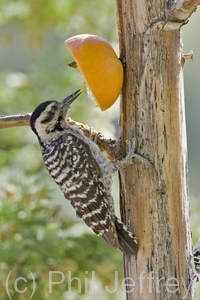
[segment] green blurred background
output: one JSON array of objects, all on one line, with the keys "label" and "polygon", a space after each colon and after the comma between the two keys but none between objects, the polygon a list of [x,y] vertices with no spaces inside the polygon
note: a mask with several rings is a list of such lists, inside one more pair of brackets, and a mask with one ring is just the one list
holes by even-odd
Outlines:
[{"label": "green blurred background", "polygon": [[[93,235],[80,220],[76,219],[73,211],[45,169],[41,156],[37,139],[29,127],[1,129],[0,136],[0,300],[8,299],[5,288],[6,278],[11,270],[9,281],[9,289],[12,299],[16,300],[29,299],[32,290],[31,271],[36,279],[37,286],[34,299],[93,299],[94,296],[105,299],[126,299],[120,285],[115,293],[107,293],[104,287],[115,288],[114,283],[115,271],[118,272],[119,284],[123,277],[123,269],[122,254],[118,251],[114,251],[101,239]],[[68,37],[81,33],[89,33],[98,35],[108,40],[118,53],[115,1],[97,1],[89,0],[85,1],[71,0],[48,1],[42,0],[19,1],[1,0],[0,5],[0,115],[9,115],[32,111],[41,102],[51,99],[60,100],[79,88],[83,88],[83,79],[77,70],[69,68],[65,65],[73,60],[66,48],[64,42]],[[199,40],[200,14],[198,10],[183,29],[184,53],[194,50],[194,62],[185,62],[185,93],[188,145],[189,155],[189,177],[192,227],[194,243],[200,236],[200,186],[199,182],[200,174],[200,143],[199,134],[200,120],[198,115],[200,110],[199,94],[200,90],[199,78],[200,62],[200,45]],[[70,109],[70,117],[80,122],[86,123],[110,138],[118,137],[119,99],[111,109],[102,113],[88,98],[85,89],[83,93]],[[52,293],[49,293],[48,277],[49,271],[59,271],[66,274],[65,283],[53,286]],[[91,278],[92,271],[95,271],[96,294],[86,293],[87,285],[87,280]],[[67,285],[67,275],[71,271],[71,277],[78,277],[81,281],[81,293],[77,293],[77,282],[73,281],[71,292]],[[21,277],[27,278],[27,282],[19,281],[17,287],[21,290],[28,288],[25,293],[17,293],[14,287],[15,279]],[[115,187],[114,195],[118,212],[118,193]],[[57,274],[52,278],[56,281],[61,281],[61,276]],[[113,180],[117,187],[117,177]]]}]

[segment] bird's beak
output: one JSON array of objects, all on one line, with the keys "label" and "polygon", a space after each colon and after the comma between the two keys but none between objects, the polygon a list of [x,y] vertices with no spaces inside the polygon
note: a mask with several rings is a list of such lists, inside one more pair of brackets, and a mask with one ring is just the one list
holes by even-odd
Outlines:
[{"label": "bird's beak", "polygon": [[82,90],[80,89],[78,90],[61,101],[62,105],[63,103],[63,108],[67,108],[68,109],[70,105],[82,92]]}]

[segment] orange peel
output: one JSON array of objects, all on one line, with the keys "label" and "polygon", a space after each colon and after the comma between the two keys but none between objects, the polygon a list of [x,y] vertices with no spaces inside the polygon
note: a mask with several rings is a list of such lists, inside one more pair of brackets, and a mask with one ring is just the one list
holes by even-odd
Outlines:
[{"label": "orange peel", "polygon": [[123,68],[122,64],[111,45],[107,41],[100,37],[95,35],[85,34],[81,34],[68,38],[65,42],[67,47],[74,59],[79,69],[85,78],[86,84],[89,88],[94,98],[101,109],[103,111],[111,107],[114,103],[118,97],[121,91],[123,83]]}]

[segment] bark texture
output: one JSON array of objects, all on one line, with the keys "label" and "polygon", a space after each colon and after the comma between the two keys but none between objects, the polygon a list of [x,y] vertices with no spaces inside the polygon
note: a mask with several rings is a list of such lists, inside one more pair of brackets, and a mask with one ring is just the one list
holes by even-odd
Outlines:
[{"label": "bark texture", "polygon": [[125,277],[131,277],[126,280],[127,285],[127,299],[141,300],[162,299],[195,299],[195,288],[193,259],[192,254],[190,220],[190,213],[188,195],[187,168],[187,143],[186,138],[183,75],[184,60],[182,54],[181,27],[186,20],[173,21],[170,12],[174,1],[149,1],[117,0],[117,13],[120,48],[120,56],[126,58],[125,77],[121,105],[121,118],[120,122],[122,143],[126,152],[126,141],[135,137],[136,147],[135,152],[145,158],[148,162],[136,159],[132,166],[120,172],[122,215],[139,240],[139,248],[137,257],[125,258]]}]

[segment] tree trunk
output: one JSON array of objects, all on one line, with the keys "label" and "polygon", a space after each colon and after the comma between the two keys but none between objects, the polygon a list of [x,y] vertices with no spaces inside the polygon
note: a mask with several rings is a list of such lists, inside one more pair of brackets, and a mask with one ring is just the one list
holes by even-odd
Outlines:
[{"label": "tree trunk", "polygon": [[[139,239],[139,248],[137,257],[125,258],[125,273],[127,293],[127,299],[141,300],[162,299],[195,299],[195,283],[191,241],[190,214],[188,195],[187,170],[187,147],[185,121],[183,79],[183,71],[184,61],[182,55],[181,27],[184,21],[175,9],[184,10],[184,1],[175,1],[182,2],[183,7],[170,7],[170,1],[126,0],[117,0],[117,13],[120,48],[120,56],[126,58],[125,77],[121,103],[121,136],[124,147],[124,153],[127,152],[127,141],[134,137],[136,145],[135,152],[147,160],[135,159],[132,166],[120,172],[122,215],[127,224]],[[188,12],[184,11],[188,19],[194,9]]]}]

